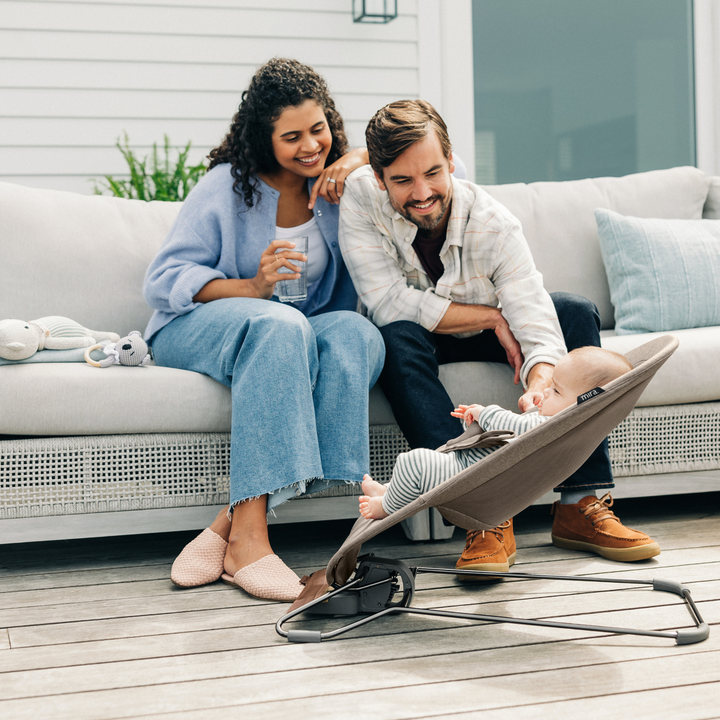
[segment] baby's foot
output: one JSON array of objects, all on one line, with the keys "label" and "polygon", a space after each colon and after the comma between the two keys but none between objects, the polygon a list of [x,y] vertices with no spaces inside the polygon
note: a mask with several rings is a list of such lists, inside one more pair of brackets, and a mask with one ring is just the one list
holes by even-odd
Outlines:
[{"label": "baby's foot", "polygon": [[[359,501],[359,509],[362,516],[367,519],[381,519],[387,517],[388,515],[382,507],[382,494],[373,497],[365,496],[360,496]],[[363,480],[363,487],[365,483]]]},{"label": "baby's foot", "polygon": [[362,489],[366,496],[371,497],[380,497],[385,494],[387,489],[386,486],[373,480],[367,473],[363,478],[361,485]]}]

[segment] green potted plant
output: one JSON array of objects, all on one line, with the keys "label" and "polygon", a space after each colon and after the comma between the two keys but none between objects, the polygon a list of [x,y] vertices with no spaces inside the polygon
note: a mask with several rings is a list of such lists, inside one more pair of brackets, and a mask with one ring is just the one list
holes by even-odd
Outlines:
[{"label": "green potted plant", "polygon": [[116,145],[124,157],[129,168],[130,179],[117,179],[109,175],[103,176],[105,181],[95,182],[94,192],[99,195],[108,192],[117,197],[132,199],[167,201],[183,201],[207,170],[204,164],[188,165],[187,160],[191,146],[189,141],[183,150],[177,150],[177,159],[173,162],[170,157],[171,148],[168,136],[164,134],[164,158],[159,157],[157,143],[153,143],[152,156],[139,159],[130,148],[128,134],[124,133],[124,144],[118,139]]}]

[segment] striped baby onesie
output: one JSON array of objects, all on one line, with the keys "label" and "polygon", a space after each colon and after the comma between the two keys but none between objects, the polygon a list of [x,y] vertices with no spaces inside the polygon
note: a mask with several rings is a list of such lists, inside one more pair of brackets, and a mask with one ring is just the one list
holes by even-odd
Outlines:
[{"label": "striped baby onesie", "polygon": [[[489,448],[473,448],[444,454],[425,448],[415,449],[399,455],[394,468],[392,478],[382,499],[383,509],[389,514],[399,509],[417,498],[493,452],[497,447]],[[496,405],[490,405],[483,409],[479,418],[479,424],[485,431],[496,430],[510,430],[519,435],[542,424],[547,418],[535,412],[529,412],[522,415],[504,409]]]}]

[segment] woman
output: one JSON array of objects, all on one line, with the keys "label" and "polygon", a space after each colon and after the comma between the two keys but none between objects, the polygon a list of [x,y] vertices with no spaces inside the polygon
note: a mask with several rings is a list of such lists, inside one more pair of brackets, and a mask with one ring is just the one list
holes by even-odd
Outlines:
[{"label": "woman", "polygon": [[[266,512],[292,497],[344,483],[360,482],[369,465],[368,432],[368,393],[381,371],[385,351],[379,331],[356,311],[357,297],[338,248],[338,200],[346,174],[368,161],[366,150],[348,153],[343,124],[323,80],[311,68],[295,61],[275,58],[259,69],[253,78],[223,143],[210,153],[210,170],[191,192],[157,257],[148,269],[143,290],[147,301],[155,310],[145,334],[158,364],[201,372],[232,388],[230,505],[176,559],[171,576],[176,585],[194,586],[222,578],[263,599],[292,600],[300,593],[299,577],[272,552],[268,536]],[[308,298],[291,305],[272,299],[277,281],[298,276],[295,261],[308,259]],[[272,239],[289,232],[310,237],[308,256],[293,251],[292,241]],[[335,417],[340,398],[354,410],[339,423]]]}]

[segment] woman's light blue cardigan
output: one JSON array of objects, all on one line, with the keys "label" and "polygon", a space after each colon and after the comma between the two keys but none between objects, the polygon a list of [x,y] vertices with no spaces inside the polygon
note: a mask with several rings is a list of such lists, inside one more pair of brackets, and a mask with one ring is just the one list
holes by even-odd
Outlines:
[{"label": "woman's light blue cardigan", "polygon": [[[261,254],[275,235],[277,208],[280,193],[258,179],[261,196],[250,209],[234,190],[230,164],[221,164],[209,171],[189,194],[161,249],[147,270],[143,290],[145,299],[155,310],[145,331],[145,340],[151,342],[156,333],[178,316],[188,313],[200,305],[192,299],[212,279],[251,279],[256,276]],[[351,279],[343,261],[338,243],[339,208],[318,198],[313,211],[320,230],[330,252],[330,259],[322,277],[309,286],[307,299],[293,305],[307,316],[338,310],[356,310],[357,296]],[[311,178],[309,188],[315,182]]]}]

